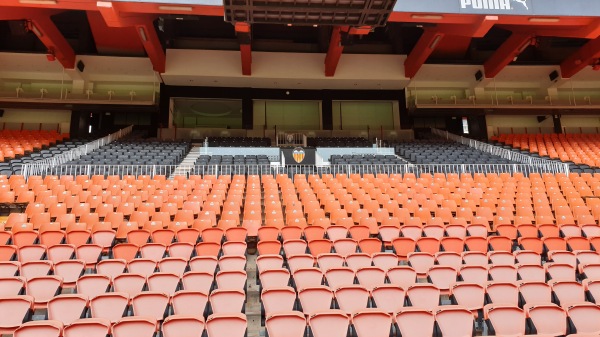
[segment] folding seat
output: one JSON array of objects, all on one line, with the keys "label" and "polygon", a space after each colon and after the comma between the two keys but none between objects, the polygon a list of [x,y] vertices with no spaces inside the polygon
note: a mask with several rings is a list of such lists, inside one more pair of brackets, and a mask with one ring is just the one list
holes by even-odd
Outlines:
[{"label": "folding seat", "polygon": [[406,289],[406,296],[408,305],[412,307],[429,310],[433,310],[435,308],[439,305],[440,290],[435,285],[423,283],[414,284]]},{"label": "folding seat", "polygon": [[134,296],[143,291],[146,284],[146,278],[144,275],[128,273],[126,274],[121,274],[114,277],[112,282],[113,286],[115,292],[126,293],[133,297]]},{"label": "folding seat", "polygon": [[92,318],[101,318],[109,320],[113,323],[117,322],[122,317],[127,313],[129,302],[129,295],[125,293],[114,292],[110,293],[106,293],[98,295],[90,299],[90,303],[89,306]]},{"label": "folding seat", "polygon": [[440,243],[439,239],[430,237],[423,237],[416,240],[416,246],[419,252],[434,254],[440,251]]},{"label": "folding seat", "polygon": [[482,309],[484,305],[485,297],[485,291],[484,287],[480,284],[472,283],[460,282],[451,286],[450,291],[450,299],[452,303],[458,305],[467,309],[473,313],[476,317],[478,310]]},{"label": "folding seat", "polygon": [[76,294],[62,294],[53,298],[48,301],[48,319],[58,321],[65,325],[69,325],[79,319],[85,317],[88,305],[88,298],[86,295]]},{"label": "folding seat", "polygon": [[551,283],[553,297],[553,302],[560,306],[565,308],[571,305],[575,304],[584,303],[586,298],[585,293],[585,289],[583,285],[573,280],[574,281],[559,281]]},{"label": "folding seat", "polygon": [[600,255],[598,252],[592,251],[578,251],[580,252],[575,252],[577,261],[579,266],[579,270],[581,273],[581,267],[586,265],[589,264],[596,264],[600,263]]},{"label": "folding seat", "polygon": [[127,265],[127,269],[129,273],[142,275],[143,277],[147,277],[153,274],[156,270],[157,266],[157,262],[153,260],[144,258],[135,259],[130,261]]},{"label": "folding seat", "polygon": [[277,268],[282,268],[284,261],[282,255],[270,254],[262,255],[257,256],[256,261],[256,265],[259,273],[265,270]]},{"label": "folding seat", "polygon": [[107,292],[111,285],[111,281],[110,277],[106,275],[96,274],[87,274],[82,276],[77,280],[76,285],[76,290],[78,294],[81,294],[91,298],[103,293]]},{"label": "folding seat", "polygon": [[345,261],[348,267],[349,267],[355,271],[356,271],[361,268],[368,267],[372,266],[372,259],[370,255],[363,253],[355,253],[349,255],[345,257]]},{"label": "folding seat", "polygon": [[448,266],[433,265],[429,270],[427,274],[427,280],[435,286],[444,294],[448,294],[451,286],[456,282],[457,278],[457,272],[455,268]]},{"label": "folding seat", "polygon": [[27,322],[22,325],[15,330],[13,336],[20,337],[57,337],[62,336],[63,327],[63,323],[58,321],[50,320],[46,320],[44,321],[33,321]]},{"label": "folding seat", "polygon": [[589,250],[592,248],[588,239],[580,236],[577,237],[567,237],[566,240],[567,248],[571,251],[584,251]]},{"label": "folding seat", "polygon": [[175,293],[170,299],[170,303],[172,307],[174,315],[177,315],[191,317],[197,317],[201,318],[205,316],[205,313],[208,301],[208,295],[201,292],[193,291],[182,290]]},{"label": "folding seat", "polygon": [[[153,232],[152,237],[153,242],[168,244],[173,242],[175,237],[178,243],[187,243],[193,245],[197,244],[200,239],[201,232],[197,229],[193,228],[183,228],[175,233],[167,231],[169,230],[164,231],[158,230],[160,231]],[[171,237],[171,234],[174,234],[174,237]]]},{"label": "folding seat", "polygon": [[371,290],[371,295],[373,299],[374,304],[377,309],[389,313],[395,313],[401,311],[404,306],[405,297],[405,293],[404,289],[397,285],[393,284],[384,284],[377,286]]},{"label": "folding seat", "polygon": [[326,234],[328,239],[332,241],[348,238],[349,234],[348,228],[338,225],[334,225],[336,226],[331,226],[326,229]]},{"label": "folding seat", "polygon": [[434,315],[431,310],[419,308],[406,308],[395,315],[395,320],[401,336],[404,337],[413,337],[434,336],[434,326],[435,320]]},{"label": "folding seat", "polygon": [[262,271],[259,275],[259,277],[262,288],[268,289],[271,288],[279,288],[288,286],[290,282],[290,272],[284,268],[278,269],[269,269]]},{"label": "folding seat", "polygon": [[533,281],[531,282],[524,282],[519,285],[520,301],[522,306],[529,305],[541,304],[545,304],[552,303],[552,290],[550,286],[544,282]]},{"label": "folding seat", "polygon": [[484,315],[489,335],[494,336],[524,336],[526,333],[526,313],[518,306],[491,304],[484,307]]},{"label": "folding seat", "polygon": [[135,229],[128,231],[126,234],[126,242],[129,243],[133,244],[139,247],[149,242],[150,240],[151,234],[148,230],[142,229]]},{"label": "folding seat", "polygon": [[497,251],[512,252],[512,241],[510,238],[499,236],[492,236],[488,238],[488,240],[489,248],[493,251]]},{"label": "folding seat", "polygon": [[97,273],[109,276],[114,277],[123,273],[124,273],[127,265],[126,261],[122,259],[105,259],[107,260],[102,260],[97,263],[96,268]]},{"label": "folding seat", "polygon": [[199,242],[195,247],[196,254],[199,256],[212,256],[216,257],[219,256],[221,250],[221,246],[219,243],[211,242]]},{"label": "folding seat", "polygon": [[[423,234],[425,237],[434,238],[438,240],[439,240],[444,236],[445,228],[443,225],[432,225],[428,224],[422,228]],[[418,238],[417,241],[419,240]]]},{"label": "folding seat", "polygon": [[567,247],[566,242],[564,238],[556,237],[548,237],[544,236],[542,239],[545,252],[559,250],[563,251],[567,250]]},{"label": "folding seat", "polygon": [[0,278],[16,276],[19,273],[21,265],[20,262],[16,261],[0,261]]},{"label": "folding seat", "polygon": [[513,266],[515,263],[515,259],[513,254],[509,252],[505,251],[490,251],[492,252],[488,252],[488,257],[492,265],[504,265]]},{"label": "folding seat", "polygon": [[582,303],[580,304],[575,304],[566,308],[567,314],[569,319],[568,323],[570,332],[582,335],[588,334],[591,335],[598,335],[600,332],[600,322],[597,318],[600,313],[600,307],[591,303]]},{"label": "folding seat", "polygon": [[519,292],[516,283],[506,282],[491,282],[486,285],[486,302],[491,303],[495,305],[504,305],[517,306],[519,302]]},{"label": "folding seat", "polygon": [[452,237],[464,239],[467,235],[467,227],[464,226],[460,224],[451,224],[453,225],[448,225],[445,227],[445,231],[446,237]]},{"label": "folding seat", "polygon": [[149,317],[123,317],[117,323],[112,326],[111,333],[112,337],[126,337],[130,336],[145,337],[153,337],[157,331],[158,327],[156,319]]},{"label": "folding seat", "polygon": [[400,228],[400,233],[402,237],[408,238],[412,239],[416,241],[417,240],[421,237],[423,236],[423,229],[419,220],[419,224],[413,225],[403,224],[405,225]]},{"label": "folding seat", "polygon": [[303,314],[298,312],[290,311],[283,311],[271,314],[266,317],[265,326],[267,335],[273,337],[289,336],[292,337],[300,337],[305,336],[307,323]]},{"label": "folding seat", "polygon": [[462,253],[463,263],[466,265],[473,265],[486,266],[487,268],[488,262],[488,258],[487,253],[474,251],[475,252],[472,252],[466,251]]},{"label": "folding seat", "polygon": [[209,301],[212,314],[238,313],[243,313],[246,296],[243,290],[229,289],[215,289],[209,296]]},{"label": "folding seat", "polygon": [[340,267],[344,264],[345,260],[344,257],[338,254],[332,253],[328,253],[326,254],[322,254],[318,256],[317,257],[317,263],[319,267],[322,271],[326,271],[331,268],[335,268]]},{"label": "folding seat", "polygon": [[122,259],[128,262],[132,260],[137,257],[139,251],[139,247],[133,244],[125,243],[121,243],[116,245],[112,248],[112,254],[114,259]]},{"label": "folding seat", "polygon": [[[321,240],[314,240],[308,243],[308,248],[310,252],[310,254],[317,257],[321,254],[330,253],[333,247],[333,246],[332,242],[328,240],[323,239]],[[284,251],[285,249],[285,241],[284,243]]]},{"label": "folding seat", "polygon": [[26,285],[27,295],[31,296],[35,299],[34,302],[35,308],[45,308],[48,301],[61,292],[62,286],[62,278],[59,276],[51,275],[28,279]]},{"label": "folding seat", "polygon": [[457,277],[464,282],[471,283],[483,284],[488,281],[488,268],[484,266],[476,265],[462,265],[458,271]]},{"label": "folding seat", "polygon": [[75,257],[75,246],[70,245],[66,244],[53,245],[55,246],[48,247],[47,252],[47,259],[55,263],[61,261],[68,260]]},{"label": "folding seat", "polygon": [[170,295],[174,293],[178,290],[180,282],[180,277],[174,274],[162,272],[158,272],[148,276],[147,280],[148,290],[158,292],[164,293]]},{"label": "folding seat", "polygon": [[20,295],[24,294],[25,286],[25,280],[21,277],[14,276],[10,277],[6,277],[0,278],[0,296],[5,297]]},{"label": "folding seat", "polygon": [[482,252],[487,253],[488,249],[488,242],[486,238],[478,237],[471,237],[473,236],[465,238],[465,245],[467,250],[469,251],[478,252]]},{"label": "folding seat", "polygon": [[179,258],[187,260],[189,260],[191,255],[192,255],[194,250],[194,246],[192,244],[183,242],[176,242],[178,243],[173,243],[168,246],[167,247],[167,253],[169,257],[174,258]]},{"label": "folding seat", "polygon": [[552,251],[548,252],[548,259],[555,263],[568,264],[574,266],[578,265],[577,264],[577,258],[575,253],[568,251],[563,251],[555,250],[557,251]]},{"label": "folding seat", "polygon": [[258,255],[275,255],[280,254],[281,250],[281,246],[282,247],[280,242],[275,240],[273,241],[268,241],[262,240],[257,243],[257,247]]},{"label": "folding seat", "polygon": [[545,282],[546,278],[545,270],[542,266],[534,264],[533,265],[529,264],[522,264],[517,266],[517,275],[519,280],[527,282]]},{"label": "folding seat", "polygon": [[391,284],[397,285],[401,287],[406,290],[410,286],[417,282],[417,274],[415,270],[411,267],[407,266],[397,266],[399,267],[390,268],[386,274]]},{"label": "folding seat", "polygon": [[241,242],[229,241],[224,243],[223,242],[222,249],[223,251],[223,255],[245,255],[247,246],[245,242]]},{"label": "folding seat", "polygon": [[299,269],[304,268],[310,268],[314,267],[314,260],[315,260],[313,256],[309,254],[300,254],[298,255],[294,255],[289,258],[288,259],[288,266],[289,268],[292,273]]},{"label": "folding seat", "polygon": [[330,288],[325,286],[317,286],[319,287],[314,287],[302,289],[298,289],[298,299],[301,306],[302,310],[305,315],[309,316],[315,313],[329,310],[331,308],[334,295]]},{"label": "folding seat", "polygon": [[[283,242],[283,250],[285,254],[285,256],[289,258],[290,257],[296,255],[302,254],[306,254],[307,247],[307,243],[303,240],[287,240]],[[279,252],[276,253],[269,251],[268,254],[278,254]],[[313,254],[311,255],[315,256],[317,255]],[[317,241],[321,241],[319,240],[314,240]]]},{"label": "folding seat", "polygon": [[346,267],[335,267],[328,269],[325,273],[327,283],[330,288],[335,289],[342,286],[354,284],[355,274],[354,270],[350,268]]},{"label": "folding seat", "polygon": [[365,267],[359,268],[356,272],[356,277],[360,285],[366,288],[370,291],[375,287],[381,285],[385,283],[386,272],[382,269],[378,267]]},{"label": "folding seat", "polygon": [[441,306],[435,313],[435,319],[440,332],[442,336],[470,336],[474,335],[474,321],[472,312],[464,308],[448,306]]},{"label": "folding seat", "polygon": [[408,256],[408,261],[409,265],[416,271],[418,275],[424,276],[433,265],[434,265],[435,259],[434,255],[431,253],[417,252],[415,253],[410,253]]},{"label": "folding seat", "polygon": [[331,311],[320,312],[309,316],[308,324],[314,337],[344,337],[348,335],[349,325],[350,321],[347,315],[343,311],[337,310],[329,310]]},{"label": "folding seat", "polygon": [[184,316],[175,315],[165,318],[165,319],[161,329],[164,337],[200,337],[204,334],[205,326],[204,320],[202,317]]},{"label": "folding seat", "polygon": [[142,292],[136,295],[131,299],[131,303],[133,310],[134,315],[137,316],[151,317],[159,322],[162,321],[167,314],[167,310],[169,303],[169,296],[163,293],[153,292],[149,291],[147,292]]},{"label": "folding seat", "polygon": [[367,238],[363,239],[358,242],[359,250],[363,253],[365,253],[371,255],[378,253],[382,251],[382,243],[379,239],[373,238]]},{"label": "folding seat", "polygon": [[537,334],[542,335],[562,336],[567,334],[567,313],[561,308],[554,304],[538,304],[531,306],[527,306],[526,312],[532,324],[532,330],[536,332]]},{"label": "folding seat", "polygon": [[19,248],[17,253],[19,262],[24,263],[30,261],[34,261],[43,260],[47,253],[46,247],[42,245],[27,245]]},{"label": "folding seat", "polygon": [[184,274],[181,279],[183,287],[183,289],[191,291],[198,291],[208,295],[214,284],[214,272],[210,273],[202,271],[189,271]]},{"label": "folding seat", "polygon": [[489,280],[497,282],[517,282],[517,270],[514,265],[492,265],[488,268]]},{"label": "folding seat", "polygon": [[111,227],[109,223],[97,223],[92,229],[91,234],[92,242],[102,247],[106,252],[112,246],[114,242],[116,237],[116,233]]},{"label": "folding seat", "polygon": [[416,242],[414,239],[406,237],[400,237],[392,240],[392,247],[393,251],[398,257],[402,261],[407,261],[408,255],[416,250]]},{"label": "folding seat", "polygon": [[518,264],[534,264],[541,265],[541,258],[540,254],[537,253],[532,251],[522,250],[518,250],[513,253]]},{"label": "folding seat", "polygon": [[196,256],[189,261],[190,270],[195,271],[207,272],[213,274],[215,271],[218,264],[218,259],[214,256]]},{"label": "folding seat", "polygon": [[391,268],[397,266],[398,266],[398,259],[396,255],[392,253],[384,252],[380,252],[378,253],[374,253],[372,256],[373,265],[377,267],[381,268],[386,271]]},{"label": "folding seat", "polygon": [[67,287],[70,288],[74,287],[77,280],[84,273],[85,269],[85,262],[81,260],[66,260],[57,262],[54,266],[54,274],[62,278],[63,282],[63,287]]},{"label": "folding seat", "polygon": [[352,254],[354,254],[357,250],[357,246],[358,246],[357,242],[353,239],[339,239],[335,241],[334,240],[333,245],[334,249],[336,253],[345,256]]},{"label": "folding seat", "polygon": [[352,322],[356,336],[359,337],[371,336],[378,337],[387,337],[391,335],[392,319],[391,314],[375,309],[366,309],[361,311],[354,313],[352,317]]},{"label": "folding seat", "polygon": [[52,261],[43,260],[38,261],[32,261],[26,262],[21,264],[20,271],[20,275],[26,279],[30,279],[36,277],[45,276],[50,274],[54,266]]},{"label": "folding seat", "polygon": [[551,279],[553,281],[572,281],[576,280],[576,268],[568,264],[558,263],[545,263],[544,266],[547,275],[547,279]]},{"label": "folding seat", "polygon": [[294,271],[292,275],[294,283],[295,289],[305,289],[303,288],[318,286],[323,284],[323,274],[320,269],[313,267],[309,268],[302,268]]},{"label": "folding seat", "polygon": [[296,293],[294,289],[290,287],[283,287],[281,288],[274,288],[264,289],[261,294],[261,303],[263,311],[263,317],[267,317],[274,313],[283,312],[287,312],[292,311],[295,305],[296,299]]},{"label": "folding seat", "polygon": [[280,233],[279,229],[275,227],[263,226],[261,226],[258,230],[257,234],[259,242],[264,241],[277,241]]}]

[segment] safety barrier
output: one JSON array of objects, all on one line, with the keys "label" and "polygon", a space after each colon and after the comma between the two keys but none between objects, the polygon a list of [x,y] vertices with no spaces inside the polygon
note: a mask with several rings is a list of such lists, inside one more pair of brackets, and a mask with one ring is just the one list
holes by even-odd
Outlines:
[{"label": "safety barrier", "polygon": [[318,166],[287,165],[285,166],[260,164],[240,165],[205,165],[199,166],[155,165],[62,165],[57,166],[34,164],[25,164],[24,169],[28,176],[38,175],[43,176],[51,175],[60,176],[66,175],[71,176],[81,175],[90,176],[96,175],[139,176],[145,175],[152,176],[163,175],[169,177],[178,169],[182,176],[205,175],[268,175],[275,176],[279,174],[286,174],[292,176],[296,174],[369,174],[382,175],[412,173],[416,175],[441,173],[446,174],[470,174],[481,173],[486,174],[521,173],[527,176],[533,173],[549,173],[553,174],[564,173],[564,166],[554,162],[545,165],[507,164],[372,164],[357,165],[353,164]]},{"label": "safety barrier", "polygon": [[431,130],[434,135],[463,144],[480,151],[484,152],[515,162],[537,167],[557,167],[558,172],[568,174],[569,172],[569,165],[564,163],[541,158],[537,158],[507,149],[457,135],[438,129],[432,128]]},{"label": "safety barrier", "polygon": [[38,170],[45,167],[52,168],[67,163],[70,161],[75,160],[99,148],[123,137],[131,133],[133,126],[131,125],[106,136],[80,146],[71,150],[49,158],[37,161],[33,164],[28,164],[23,166],[23,174],[26,178],[29,175],[38,175],[30,170],[34,167]]}]

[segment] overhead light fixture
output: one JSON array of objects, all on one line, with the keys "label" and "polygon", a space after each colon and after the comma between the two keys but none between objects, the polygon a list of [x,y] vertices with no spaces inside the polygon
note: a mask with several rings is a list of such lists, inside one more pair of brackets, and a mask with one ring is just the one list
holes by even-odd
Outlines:
[{"label": "overhead light fixture", "polygon": [[441,15],[422,14],[414,14],[411,16],[413,19],[417,19],[434,20],[439,20],[443,19],[443,16]]},{"label": "overhead light fixture", "polygon": [[442,38],[442,35],[436,35],[434,39],[430,45],[429,48],[433,50],[434,49],[435,49]]},{"label": "overhead light fixture", "polygon": [[35,35],[39,37],[43,37],[43,33],[37,28],[35,24],[31,23],[30,26],[31,31],[33,31]]},{"label": "overhead light fixture", "polygon": [[531,22],[550,23],[557,22],[561,21],[559,17],[531,17],[528,19],[530,23]]},{"label": "overhead light fixture", "polygon": [[293,25],[290,23],[288,23],[287,26],[290,27]]},{"label": "overhead light fixture", "polygon": [[158,9],[164,11],[185,11],[189,12],[193,11],[193,7],[191,6],[159,6]]},{"label": "overhead light fixture", "polygon": [[27,4],[48,5],[55,5],[57,4],[57,0],[19,0],[19,3],[23,4]]},{"label": "overhead light fixture", "polygon": [[146,33],[143,27],[139,27],[139,33],[143,41],[145,42],[149,41],[147,39]]},{"label": "overhead light fixture", "polygon": [[108,8],[112,8],[112,3],[107,1],[97,1],[97,7]]}]

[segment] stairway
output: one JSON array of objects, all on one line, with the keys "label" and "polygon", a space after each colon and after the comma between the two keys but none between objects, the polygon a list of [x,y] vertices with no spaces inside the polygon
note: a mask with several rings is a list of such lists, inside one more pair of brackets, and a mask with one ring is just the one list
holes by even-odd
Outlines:
[{"label": "stairway", "polygon": [[175,176],[187,176],[193,168],[196,161],[200,156],[202,147],[201,145],[194,145],[190,151],[180,164],[175,169],[171,176],[168,178],[172,181]]},{"label": "stairway", "polygon": [[256,261],[257,255],[253,255],[247,254],[247,265],[246,269],[247,275],[247,282],[246,289],[247,299],[245,308],[245,312],[248,322],[247,337],[264,337],[265,333],[264,329],[261,325],[261,309],[259,287],[257,284],[258,273],[256,265]]}]

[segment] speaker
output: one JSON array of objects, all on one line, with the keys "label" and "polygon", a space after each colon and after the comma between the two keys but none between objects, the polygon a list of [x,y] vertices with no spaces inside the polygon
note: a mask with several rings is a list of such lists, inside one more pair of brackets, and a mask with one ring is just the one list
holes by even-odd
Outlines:
[{"label": "speaker", "polygon": [[559,75],[558,71],[555,70],[549,74],[549,77],[550,81],[554,82],[558,80]]},{"label": "speaker", "polygon": [[483,72],[480,70],[478,70],[475,74],[475,78],[478,82],[482,80],[483,78]]},{"label": "speaker", "polygon": [[540,123],[544,121],[549,117],[547,116],[537,116],[537,120],[539,124]]},{"label": "speaker", "polygon": [[83,72],[85,68],[85,67],[84,63],[80,60],[79,60],[76,65],[77,69],[81,72]]}]

